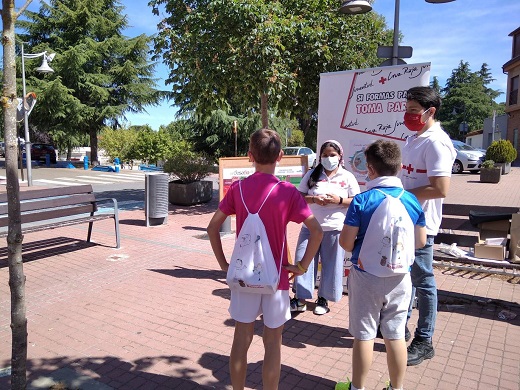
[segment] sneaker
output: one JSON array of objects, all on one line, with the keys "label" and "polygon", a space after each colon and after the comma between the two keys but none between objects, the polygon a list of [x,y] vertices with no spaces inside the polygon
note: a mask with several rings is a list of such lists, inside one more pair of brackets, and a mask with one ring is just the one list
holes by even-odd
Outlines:
[{"label": "sneaker", "polygon": [[305,303],[301,303],[298,298],[295,297],[290,300],[290,311],[293,312],[304,312],[307,310],[307,306]]},{"label": "sneaker", "polygon": [[318,297],[318,298],[315,303],[316,303],[316,306],[314,310],[314,314],[318,315],[322,315],[327,313],[331,310],[328,307],[328,303],[326,299],[322,297]]},{"label": "sneaker", "polygon": [[414,366],[419,364],[426,359],[430,359],[435,356],[434,349],[431,342],[418,339],[419,338],[415,337],[410,344],[407,349],[408,357],[407,362],[407,366]]},{"label": "sneaker", "polygon": [[347,378],[347,380],[343,382],[338,382],[335,386],[335,390],[350,390],[351,386],[351,382],[349,378]]},{"label": "sneaker", "polygon": [[408,342],[411,338],[411,333],[407,326],[405,328],[405,341]]}]

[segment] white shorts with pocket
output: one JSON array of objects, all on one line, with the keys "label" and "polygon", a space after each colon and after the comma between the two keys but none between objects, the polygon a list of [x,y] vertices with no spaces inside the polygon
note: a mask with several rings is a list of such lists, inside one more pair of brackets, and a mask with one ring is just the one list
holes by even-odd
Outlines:
[{"label": "white shorts with pocket", "polygon": [[236,321],[244,323],[252,323],[261,315],[263,315],[263,321],[265,326],[274,329],[279,327],[291,318],[289,290],[279,290],[273,294],[259,294],[235,291],[232,288],[229,312],[232,318]]},{"label": "white shorts with pocket", "polygon": [[409,273],[388,277],[378,277],[352,266],[348,278],[349,316],[349,333],[358,340],[370,340],[375,339],[379,323],[383,337],[390,339],[400,339],[404,338],[408,309],[410,303],[412,288],[411,278]]}]

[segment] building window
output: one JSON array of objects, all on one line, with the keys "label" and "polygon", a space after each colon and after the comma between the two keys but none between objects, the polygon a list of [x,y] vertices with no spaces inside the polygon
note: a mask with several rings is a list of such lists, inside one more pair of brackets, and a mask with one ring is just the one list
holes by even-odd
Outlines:
[{"label": "building window", "polygon": [[516,57],[520,56],[520,34],[516,34],[513,38],[513,54],[512,58],[516,58]]},{"label": "building window", "polygon": [[519,80],[519,75],[511,78],[510,83],[509,105],[514,105],[518,103]]}]

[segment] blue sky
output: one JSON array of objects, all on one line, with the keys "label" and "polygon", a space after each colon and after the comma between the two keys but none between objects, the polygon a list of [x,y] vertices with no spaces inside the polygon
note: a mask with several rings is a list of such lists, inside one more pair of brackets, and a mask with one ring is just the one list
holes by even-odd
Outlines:
[{"label": "blue sky", "polygon": [[[412,63],[431,62],[431,77],[437,76],[442,87],[461,60],[469,63],[472,70],[477,71],[483,63],[487,63],[496,81],[490,87],[504,92],[496,101],[504,101],[507,88],[507,76],[502,71],[502,65],[511,58],[512,37],[507,36],[520,26],[520,0],[457,0],[451,3],[431,4],[421,0],[400,0],[399,30],[403,36],[400,46],[413,46],[413,56],[405,62]],[[119,0],[125,6],[131,28],[124,33],[128,36],[134,36],[143,33],[150,35],[156,33],[156,26],[159,19],[152,14],[147,0]],[[165,103],[158,107],[150,107],[147,114],[133,114],[128,116],[129,124],[138,125],[148,124],[155,130],[162,124],[166,125],[175,119],[175,108]],[[372,10],[384,16],[388,27],[393,28],[394,20],[395,0],[375,0]],[[168,71],[164,65],[158,64],[156,68],[159,88],[170,89],[163,84]],[[30,8],[36,10],[41,2],[34,0]]]}]

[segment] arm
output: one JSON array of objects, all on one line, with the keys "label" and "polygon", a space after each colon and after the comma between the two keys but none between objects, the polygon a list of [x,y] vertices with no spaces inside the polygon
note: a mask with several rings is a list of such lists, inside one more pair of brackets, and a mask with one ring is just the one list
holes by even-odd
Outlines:
[{"label": "arm", "polygon": [[419,187],[412,189],[407,190],[412,193],[417,197],[420,202],[431,199],[444,198],[446,197],[450,186],[450,182],[451,178],[447,176],[430,176],[429,178],[430,184],[425,186]]},{"label": "arm", "polygon": [[426,230],[425,226],[423,226],[415,225],[415,248],[418,249],[423,248],[426,244],[427,237]]},{"label": "arm", "polygon": [[352,252],[357,234],[359,230],[359,227],[344,225],[342,231],[340,235],[339,242],[340,246],[345,250],[349,252]]},{"label": "arm", "polygon": [[302,275],[308,267],[311,262],[316,254],[321,243],[323,237],[323,233],[322,229],[320,225],[313,215],[311,215],[303,222],[304,224],[310,232],[310,234],[306,250],[302,258],[299,262],[300,266],[290,264],[284,267],[286,269],[295,276]]},{"label": "arm", "polygon": [[213,216],[207,228],[207,232],[211,245],[213,251],[221,269],[224,271],[228,271],[229,264],[226,259],[224,254],[221,240],[220,235],[220,228],[223,223],[228,216],[218,209]]}]

